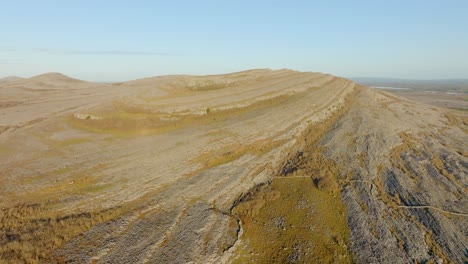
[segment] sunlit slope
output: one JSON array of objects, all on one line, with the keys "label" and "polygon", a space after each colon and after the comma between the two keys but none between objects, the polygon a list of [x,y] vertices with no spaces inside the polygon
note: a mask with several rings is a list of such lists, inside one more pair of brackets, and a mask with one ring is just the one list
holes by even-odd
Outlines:
[{"label": "sunlit slope", "polygon": [[120,83],[91,83],[52,73],[0,84],[0,233],[0,259],[7,262],[108,263],[286,263],[327,263],[462,262],[466,259],[468,198],[467,182],[468,162],[467,113],[417,103],[355,84],[351,81],[325,74],[261,69],[222,75],[196,76],[179,75],[155,77]]},{"label": "sunlit slope", "polygon": [[[350,81],[328,75],[290,71],[255,70],[220,76],[168,76],[111,84],[95,84],[75,80],[59,74],[49,74],[2,86],[2,133],[0,137],[1,185],[0,194],[3,208],[7,208],[5,226],[10,226],[15,239],[2,242],[5,258],[23,258],[70,259],[78,262],[95,258],[104,261],[123,260],[141,262],[146,260],[182,262],[199,259],[219,259],[238,239],[239,224],[236,218],[228,214],[233,203],[241,194],[257,184],[268,179],[282,161],[282,157],[303,130],[314,123],[327,118],[344,106],[344,97],[354,91],[355,85]],[[38,225],[38,219],[50,219],[47,226]],[[31,237],[27,234],[33,228],[40,237]],[[44,249],[40,254],[35,250],[39,247]]]}]

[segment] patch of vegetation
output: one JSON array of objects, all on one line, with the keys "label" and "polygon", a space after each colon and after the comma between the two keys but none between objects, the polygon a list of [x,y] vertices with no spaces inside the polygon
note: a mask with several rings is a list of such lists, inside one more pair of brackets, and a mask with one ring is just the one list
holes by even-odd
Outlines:
[{"label": "patch of vegetation", "polygon": [[68,180],[63,180],[55,184],[42,189],[38,190],[37,195],[43,194],[50,196],[68,196],[76,194],[87,194],[100,191],[109,186],[98,183],[98,178],[90,175],[85,174],[78,177],[72,177]]},{"label": "patch of vegetation", "polygon": [[233,263],[351,263],[353,259],[352,253],[348,250],[349,240],[349,228],[347,224],[346,209],[340,198],[341,188],[337,178],[339,174],[336,164],[322,155],[324,149],[316,144],[320,140],[349,108],[353,94],[346,98],[345,105],[327,120],[311,125],[299,138],[297,145],[278,172],[279,177],[274,177],[271,182],[258,186],[242,198],[240,202],[234,207],[233,212],[242,220],[243,234],[241,238],[242,243],[233,254]]},{"label": "patch of vegetation", "polygon": [[120,208],[115,208],[74,213],[68,213],[57,211],[51,208],[49,202],[39,203],[19,204],[13,207],[7,208],[3,208],[0,212],[0,262],[5,263],[51,263],[56,262],[61,263],[60,259],[55,258],[53,254],[54,250],[60,247],[72,238],[88,230],[95,225],[117,217],[124,211]]},{"label": "patch of vegetation", "polygon": [[[19,193],[15,198],[16,203],[5,203],[0,210],[0,263],[62,263],[60,259],[54,256],[54,251],[71,239],[87,231],[95,225],[117,218],[128,211],[130,205],[125,205],[113,208],[101,208],[70,211],[66,203],[71,199],[94,194],[100,192],[110,185],[99,183],[100,177],[95,174],[106,165],[100,164],[94,167],[80,171],[74,166],[59,168],[48,173],[27,179],[24,181],[34,181],[50,179],[51,183],[39,189],[30,191],[26,194]],[[56,175],[60,180],[53,181]]]},{"label": "patch of vegetation", "polygon": [[63,147],[67,147],[68,146],[81,144],[87,142],[91,140],[91,139],[84,137],[79,137],[77,138],[68,138],[61,141],[56,142],[55,145],[55,146],[59,148]]},{"label": "patch of vegetation", "polygon": [[68,123],[75,128],[97,133],[105,133],[123,137],[165,133],[189,126],[207,125],[213,122],[222,121],[243,114],[259,110],[300,98],[304,94],[300,93],[292,95],[285,94],[251,103],[247,102],[245,107],[239,107],[229,108],[229,105],[212,107],[202,110],[204,114],[197,114],[188,112],[168,113],[154,111],[142,106],[131,105],[120,102],[114,103],[112,109],[99,113],[92,113],[103,119],[78,119],[71,116],[68,119]]},{"label": "patch of vegetation", "polygon": [[203,154],[199,156],[192,160],[192,162],[202,163],[204,167],[203,166],[203,171],[204,170],[228,163],[241,157],[247,154],[251,154],[259,156],[263,155],[267,153],[273,149],[285,143],[287,140],[278,140],[265,139],[261,140],[258,140],[251,143],[237,143],[230,145],[226,146],[216,151],[211,151]]},{"label": "patch of vegetation", "polygon": [[468,127],[467,129],[468,123],[468,114],[467,116],[464,112],[456,111],[450,111],[452,112],[448,112],[444,113],[445,116],[447,120],[446,124],[449,126],[457,126],[461,129],[466,133],[468,133]]},{"label": "patch of vegetation", "polygon": [[76,195],[87,195],[101,191],[106,188],[110,187],[110,185],[100,183],[102,176],[97,175],[100,170],[107,166],[104,164],[99,164],[95,166],[85,169],[80,169],[76,166],[65,167],[54,170],[50,172],[39,175],[35,177],[26,178],[21,182],[25,184],[40,181],[48,180],[49,182],[42,187],[29,192],[25,195],[18,194],[18,200],[25,203],[35,203],[38,201],[42,201],[45,199],[53,200]]},{"label": "patch of vegetation", "polygon": [[50,180],[54,177],[58,176],[59,175],[64,175],[73,172],[73,170],[76,170],[76,167],[72,166],[67,167],[59,168],[47,173],[38,174],[38,175],[22,179],[21,182],[23,184],[32,183],[41,180],[46,180],[46,179]]},{"label": "patch of vegetation", "polygon": [[346,218],[346,209],[339,197],[326,190],[320,190],[314,186],[312,179],[308,178],[285,178],[275,178],[272,183],[259,189],[258,193],[239,203],[233,211],[238,215],[242,221],[244,233],[242,239],[245,244],[235,253],[236,263],[351,263],[351,255],[348,250],[349,234]]}]

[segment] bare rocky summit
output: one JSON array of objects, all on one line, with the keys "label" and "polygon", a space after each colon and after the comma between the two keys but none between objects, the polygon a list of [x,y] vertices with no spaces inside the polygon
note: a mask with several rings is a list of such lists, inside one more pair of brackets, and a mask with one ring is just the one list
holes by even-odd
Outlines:
[{"label": "bare rocky summit", "polygon": [[462,263],[467,261],[468,247],[468,116],[467,112],[426,105],[362,86],[345,79],[325,74],[282,70],[259,69],[223,75],[199,76],[176,75],[155,77],[119,83],[102,84],[78,80],[55,73],[0,84],[0,262],[18,263],[365,263]]}]

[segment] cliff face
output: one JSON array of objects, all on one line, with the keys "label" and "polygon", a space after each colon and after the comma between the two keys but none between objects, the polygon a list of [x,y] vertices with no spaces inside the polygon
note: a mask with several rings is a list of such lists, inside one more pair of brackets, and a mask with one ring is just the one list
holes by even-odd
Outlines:
[{"label": "cliff face", "polygon": [[[422,105],[356,85],[350,81],[330,75],[289,71],[254,70],[225,75],[203,76],[166,76],[113,84],[95,84],[81,81],[59,82],[51,86],[36,78],[2,86],[0,135],[1,221],[0,260],[34,260],[50,262],[127,262],[131,263],[244,262],[308,262],[312,261],[386,263],[435,260],[464,261],[467,247],[467,154],[466,115]],[[47,76],[49,84],[57,76]]]}]

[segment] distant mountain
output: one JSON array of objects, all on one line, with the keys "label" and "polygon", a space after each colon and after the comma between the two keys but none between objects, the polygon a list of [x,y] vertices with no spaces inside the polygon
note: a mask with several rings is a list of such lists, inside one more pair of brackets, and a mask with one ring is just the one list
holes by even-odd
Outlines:
[{"label": "distant mountain", "polygon": [[468,92],[468,79],[447,79],[425,80],[400,79],[392,78],[384,78],[362,77],[349,78],[359,84],[372,87],[383,87],[404,88],[439,91],[455,91]]}]

